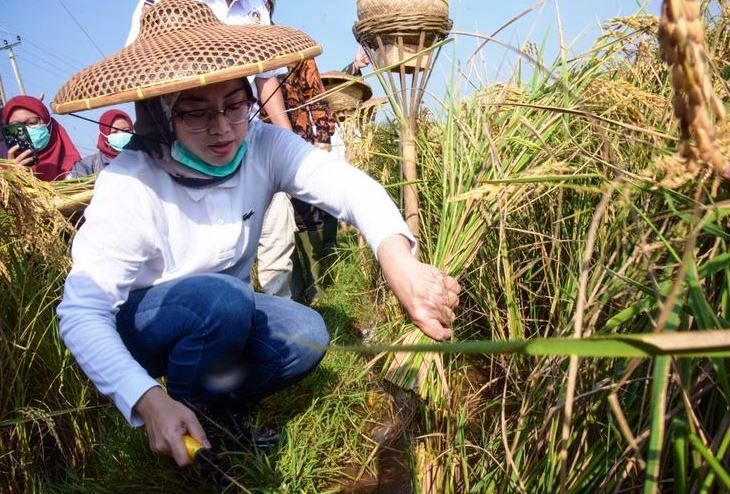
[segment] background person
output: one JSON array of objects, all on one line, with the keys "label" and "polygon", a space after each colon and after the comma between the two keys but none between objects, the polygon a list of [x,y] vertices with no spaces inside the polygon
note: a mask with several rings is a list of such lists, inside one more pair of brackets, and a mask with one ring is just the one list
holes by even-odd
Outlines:
[{"label": "background person", "polygon": [[43,102],[37,98],[29,96],[16,96],[8,100],[2,111],[2,120],[9,125],[21,123],[25,125],[37,157],[37,163],[31,166],[33,154],[31,150],[20,152],[18,145],[11,147],[8,151],[8,159],[22,166],[29,166],[32,171],[40,180],[47,181],[63,180],[71,169],[74,163],[80,160],[80,155],[66,131],[50,114]]},{"label": "background person", "polygon": [[133,123],[129,115],[122,110],[112,109],[102,114],[99,121],[99,135],[97,141],[98,152],[87,156],[74,164],[67,178],[77,178],[92,175],[98,175],[119,153],[130,140],[132,136]]},{"label": "background person", "polygon": [[[6,144],[5,143],[4,139],[0,139],[0,159],[7,159],[7,153],[8,149]],[[5,124],[1,116],[2,115],[3,103],[1,99],[0,102],[0,127]]]},{"label": "background person", "polygon": [[[334,259],[338,222],[335,217],[323,210],[309,203],[293,198],[292,203],[294,210],[297,229],[295,236],[295,250],[293,257],[292,291],[294,299],[307,303],[313,303],[318,299],[322,291],[330,282],[329,270]],[[331,138],[335,131],[336,120],[325,99],[308,103],[324,92],[324,89],[316,63],[312,58],[290,67],[291,72],[283,87],[287,106],[292,127],[295,133],[314,146],[330,151],[331,147]]]},{"label": "background person", "polygon": [[[292,277],[292,296],[295,300],[309,304],[314,303],[330,280],[328,275],[334,256],[338,223],[337,219],[322,209],[292,197],[296,227]],[[288,67],[289,73],[285,78],[281,88],[293,132],[314,146],[330,151],[331,147],[331,138],[335,131],[336,120],[325,99],[313,101],[325,91],[315,59],[308,59]]]}]

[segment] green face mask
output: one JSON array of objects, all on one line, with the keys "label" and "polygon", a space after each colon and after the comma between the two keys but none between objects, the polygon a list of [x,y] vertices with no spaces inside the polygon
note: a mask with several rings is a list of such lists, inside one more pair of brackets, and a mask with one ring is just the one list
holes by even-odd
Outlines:
[{"label": "green face mask", "polygon": [[132,138],[132,134],[125,132],[115,132],[117,133],[112,133],[106,136],[109,144],[113,149],[117,151],[121,151]]},{"label": "green face mask", "polygon": [[26,128],[34,149],[37,151],[41,151],[47,147],[50,141],[50,131],[47,124],[40,124],[39,125],[27,126]]},{"label": "green face mask", "polygon": [[173,159],[187,167],[210,177],[220,178],[229,175],[235,171],[245,156],[247,149],[247,141],[243,142],[230,162],[224,165],[213,166],[205,162],[195,155],[176,139],[171,148],[171,155]]}]

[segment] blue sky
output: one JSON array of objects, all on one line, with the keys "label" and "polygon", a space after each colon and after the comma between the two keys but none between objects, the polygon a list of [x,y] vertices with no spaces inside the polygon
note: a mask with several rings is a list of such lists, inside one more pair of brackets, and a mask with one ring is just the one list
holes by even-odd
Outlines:
[{"label": "blue sky", "polygon": [[[0,0],[0,40],[14,41],[18,34],[24,41],[14,50],[27,93],[36,96],[43,93],[48,104],[63,83],[79,69],[93,63],[123,47],[129,30],[131,14],[138,0]],[[528,40],[544,43],[548,60],[558,54],[560,44],[559,25],[570,51],[575,54],[587,49],[600,32],[600,22],[611,17],[631,14],[642,8],[653,15],[658,13],[661,0],[547,0],[543,6],[524,18],[500,35],[500,40],[514,46],[521,46]],[[322,71],[339,69],[351,60],[357,47],[351,29],[356,17],[356,0],[277,0],[275,22],[304,30],[317,40],[324,50],[317,63]],[[455,31],[490,34],[514,16],[536,4],[535,0],[513,0],[509,2],[494,0],[452,0],[450,9]],[[451,63],[455,60],[463,66],[478,44],[473,38],[457,34],[454,42],[442,52],[440,63],[429,88],[437,96],[443,94]],[[509,72],[514,59],[503,49],[488,46],[478,55],[476,67],[482,81],[486,83],[503,79]],[[82,155],[94,153],[98,127],[94,124],[67,116],[57,117],[73,138]],[[0,52],[0,77],[8,97],[20,94],[5,50]],[[96,119],[103,110],[86,112],[85,116]],[[372,86],[378,86],[377,79],[370,79]],[[376,87],[376,94],[383,92]]]}]

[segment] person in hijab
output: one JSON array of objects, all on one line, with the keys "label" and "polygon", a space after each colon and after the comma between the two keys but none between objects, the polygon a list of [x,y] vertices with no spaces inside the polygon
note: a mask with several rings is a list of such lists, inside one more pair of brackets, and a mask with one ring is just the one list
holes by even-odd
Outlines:
[{"label": "person in hijab", "polygon": [[29,96],[16,96],[8,100],[2,111],[2,119],[7,125],[24,124],[27,130],[37,157],[37,162],[33,165],[33,154],[30,149],[20,153],[17,145],[8,149],[8,159],[24,166],[28,166],[39,179],[45,181],[63,180],[76,162],[80,160],[80,155],[66,131],[55,119],[51,118],[49,111],[40,99]]},{"label": "person in hijab", "polygon": [[98,174],[111,162],[127,144],[132,137],[133,123],[127,112],[115,109],[104,112],[99,121],[99,135],[97,141],[98,152],[85,157],[74,164],[67,178],[76,178]]},{"label": "person in hijab", "polygon": [[[433,339],[449,339],[459,290],[457,281],[415,257],[416,241],[386,191],[363,172],[317,148],[290,131],[256,120],[250,121],[253,94],[246,76],[320,54],[321,48],[303,32],[279,26],[231,26],[220,23],[209,7],[195,0],[161,0],[143,18],[139,41],[73,76],[56,95],[53,106],[58,113],[135,100],[136,108],[135,136],[113,162],[98,175],[92,200],[72,246],[73,263],[58,310],[61,337],[83,370],[102,393],[108,395],[131,425],[145,425],[152,451],[172,456],[181,467],[192,462],[184,443],[187,434],[206,446],[227,446],[218,432],[222,427],[236,437],[232,445],[268,440],[254,433],[246,422],[247,410],[263,398],[295,384],[318,367],[330,338],[320,314],[292,300],[252,291],[250,275],[267,206],[276,192],[284,191],[357,226],[376,254],[385,278],[415,323]],[[158,52],[181,62],[174,72]],[[166,375],[166,389],[155,379]],[[222,59],[219,64],[206,61],[206,57]]]}]

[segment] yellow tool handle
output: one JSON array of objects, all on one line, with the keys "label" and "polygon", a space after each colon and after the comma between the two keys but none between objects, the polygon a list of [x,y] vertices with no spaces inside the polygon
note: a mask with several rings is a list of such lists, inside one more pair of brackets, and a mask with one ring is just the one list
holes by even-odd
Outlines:
[{"label": "yellow tool handle", "polygon": [[[201,450],[205,449],[201,443],[190,435],[186,434],[183,437],[184,444],[188,455],[191,460],[195,461],[198,454]],[[209,458],[204,454],[198,457],[203,460],[216,470],[226,479],[236,486],[240,488],[242,493],[253,494],[235,479],[222,470]]]},{"label": "yellow tool handle", "polygon": [[194,460],[196,455],[203,447],[201,443],[196,439],[190,435],[186,434],[183,437],[184,444],[188,455],[191,460]]}]

